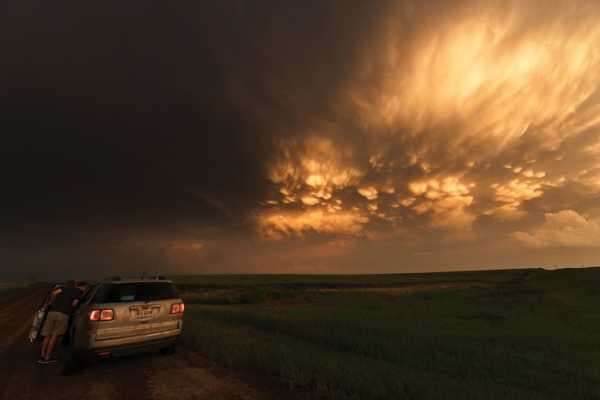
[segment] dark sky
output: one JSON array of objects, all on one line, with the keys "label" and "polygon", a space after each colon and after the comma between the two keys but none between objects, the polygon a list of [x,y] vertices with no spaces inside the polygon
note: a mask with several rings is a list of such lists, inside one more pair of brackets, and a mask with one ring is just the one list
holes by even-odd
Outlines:
[{"label": "dark sky", "polygon": [[52,4],[29,0],[10,0],[1,28],[0,99],[0,272],[7,275],[78,276],[146,272],[391,272],[563,264],[575,265],[600,263],[600,23],[600,7],[593,1],[552,2],[552,7],[533,1],[456,0],[452,1],[282,1],[152,2]]}]

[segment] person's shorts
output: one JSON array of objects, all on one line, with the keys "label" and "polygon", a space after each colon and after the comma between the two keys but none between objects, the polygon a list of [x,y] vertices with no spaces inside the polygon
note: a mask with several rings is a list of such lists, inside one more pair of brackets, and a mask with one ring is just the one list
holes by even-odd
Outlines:
[{"label": "person's shorts", "polygon": [[50,311],[48,313],[41,332],[41,336],[50,336],[52,335],[61,336],[66,334],[68,327],[69,318],[67,315],[60,312],[54,312]]}]

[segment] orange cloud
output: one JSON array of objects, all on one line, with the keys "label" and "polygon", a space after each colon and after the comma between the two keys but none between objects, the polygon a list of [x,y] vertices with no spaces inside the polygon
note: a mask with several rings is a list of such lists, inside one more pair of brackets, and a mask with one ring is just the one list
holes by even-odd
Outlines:
[{"label": "orange cloud", "polygon": [[320,208],[301,211],[281,211],[262,214],[258,216],[258,223],[259,229],[264,238],[276,240],[296,236],[301,236],[311,231],[323,234],[355,235],[361,232],[364,226],[369,220],[367,216],[362,214],[357,210],[338,212],[329,212]]},{"label": "orange cloud", "polygon": [[549,247],[595,247],[600,246],[600,222],[588,219],[582,216],[575,211],[571,210],[564,210],[556,213],[549,213],[545,214],[545,222],[539,227],[529,232],[515,232],[512,236],[514,239],[526,246],[538,248]]},{"label": "orange cloud", "polygon": [[469,185],[464,184],[458,177],[450,176],[448,177],[430,179],[426,181],[416,181],[408,183],[408,189],[414,196],[400,199],[400,204],[406,207],[410,207],[416,214],[420,215],[431,213],[431,225],[438,228],[457,229],[469,229],[476,218],[474,214],[468,210],[473,202],[474,198],[470,193]]},{"label": "orange cloud", "polygon": [[526,216],[526,213],[520,208],[523,202],[540,197],[544,194],[542,183],[529,180],[522,180],[518,178],[510,181],[506,184],[494,184],[490,187],[495,191],[495,200],[502,204],[495,208],[485,212],[485,214],[497,217],[499,219],[518,219]]},{"label": "orange cloud", "polygon": [[[291,237],[307,232],[354,234],[383,228],[400,229],[400,224],[422,224],[429,228],[453,231],[469,231],[481,215],[493,216],[497,224],[528,217],[525,206],[528,201],[533,213],[541,212],[539,204],[554,196],[568,183],[585,184],[588,194],[600,188],[598,146],[588,138],[582,139],[590,130],[600,128],[600,105],[598,94],[600,78],[600,27],[595,18],[573,13],[570,7],[560,5],[539,17],[536,8],[522,2],[489,3],[486,8],[458,7],[434,18],[436,30],[424,28],[398,34],[406,10],[391,11],[354,70],[331,97],[333,115],[312,118],[305,137],[288,137],[279,142],[276,155],[269,165],[269,178],[279,192],[277,210],[263,215],[260,226],[266,237]],[[585,168],[573,167],[573,147],[583,148]],[[413,12],[427,23],[429,16],[419,15],[420,5]],[[403,218],[408,213],[422,218]]]},{"label": "orange cloud", "polygon": [[369,200],[374,200],[378,198],[378,190],[375,188],[371,186],[367,187],[362,187],[357,189],[358,193],[365,198]]},{"label": "orange cloud", "polygon": [[299,197],[305,205],[316,205],[322,200],[332,199],[333,193],[356,183],[364,173],[355,165],[352,157],[353,153],[350,147],[337,145],[330,138],[319,136],[311,136],[297,141],[285,141],[280,144],[280,155],[270,166],[269,179],[280,186],[280,192],[288,203],[294,203]]},{"label": "orange cloud", "polygon": [[[395,130],[405,139],[426,136],[429,140],[421,140],[416,153],[427,161],[433,159],[428,153],[433,149],[445,150],[448,156],[461,156],[467,148],[465,144],[486,143],[475,155],[481,160],[499,153],[517,142],[525,132],[540,136],[539,146],[549,149],[555,148],[567,138],[581,133],[600,124],[600,104],[588,101],[594,96],[600,76],[600,27],[593,13],[575,15],[566,3],[538,18],[538,10],[524,2],[507,2],[485,8],[475,7],[477,13],[456,9],[456,14],[437,24],[435,31],[423,29],[408,45],[406,35],[396,33],[402,26],[404,7],[398,7],[398,13],[391,12],[387,29],[381,36],[380,44],[365,50],[365,77],[347,89],[347,97],[371,132],[387,135]],[[439,140],[434,135],[450,123],[454,126],[452,135]],[[527,22],[528,17],[535,18],[535,24]]]}]

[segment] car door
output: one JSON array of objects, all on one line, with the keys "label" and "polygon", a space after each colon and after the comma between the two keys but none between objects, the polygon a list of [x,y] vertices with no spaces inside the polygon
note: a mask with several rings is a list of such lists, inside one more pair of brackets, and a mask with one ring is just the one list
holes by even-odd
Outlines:
[{"label": "car door", "polygon": [[84,344],[83,341],[85,338],[84,334],[88,323],[88,314],[92,300],[97,292],[99,285],[94,285],[88,289],[77,306],[72,317],[69,331],[69,335],[72,340],[75,347],[79,347]]}]

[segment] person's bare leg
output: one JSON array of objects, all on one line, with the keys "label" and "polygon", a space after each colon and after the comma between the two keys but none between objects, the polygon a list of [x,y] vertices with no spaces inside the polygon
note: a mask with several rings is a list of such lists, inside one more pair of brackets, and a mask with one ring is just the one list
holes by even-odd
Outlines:
[{"label": "person's bare leg", "polygon": [[49,335],[49,340],[45,357],[46,361],[50,359],[53,352],[58,339],[58,336],[56,335],[51,335],[50,337]]},{"label": "person's bare leg", "polygon": [[45,336],[42,343],[41,353],[41,357],[42,359],[46,359],[46,355],[49,341],[49,336]]}]

